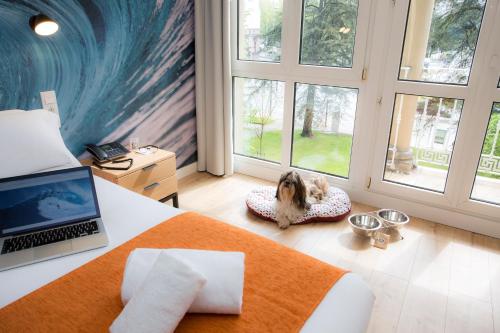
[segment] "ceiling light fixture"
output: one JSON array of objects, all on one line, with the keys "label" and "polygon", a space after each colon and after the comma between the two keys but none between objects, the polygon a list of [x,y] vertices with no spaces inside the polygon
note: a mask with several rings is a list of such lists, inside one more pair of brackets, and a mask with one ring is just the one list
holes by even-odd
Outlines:
[{"label": "ceiling light fixture", "polygon": [[53,34],[58,31],[59,27],[57,23],[56,22],[45,15],[41,14],[37,14],[39,15],[32,16],[29,21],[29,24],[32,30],[37,34],[43,36],[48,36]]}]

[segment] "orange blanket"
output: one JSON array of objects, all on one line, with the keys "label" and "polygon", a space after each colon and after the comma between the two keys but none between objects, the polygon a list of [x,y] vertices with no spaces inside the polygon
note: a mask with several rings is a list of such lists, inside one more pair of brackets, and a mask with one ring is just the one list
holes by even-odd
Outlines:
[{"label": "orange blanket", "polygon": [[251,233],[194,213],[185,213],[169,220],[147,231],[117,248],[24,297],[0,310],[0,332],[108,332],[108,328],[121,311],[120,290],[122,275],[127,257],[131,250],[140,247],[163,248],[173,247],[233,251],[241,251],[246,253],[243,310],[241,316],[227,315],[186,315],[175,332],[298,332],[331,287],[346,272]]}]

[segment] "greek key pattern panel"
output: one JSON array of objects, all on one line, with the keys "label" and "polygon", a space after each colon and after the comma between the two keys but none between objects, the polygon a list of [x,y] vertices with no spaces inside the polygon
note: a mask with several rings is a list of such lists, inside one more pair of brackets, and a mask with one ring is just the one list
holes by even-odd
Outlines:
[{"label": "greek key pattern panel", "polygon": [[419,150],[419,152],[417,156],[417,160],[439,165],[443,165],[448,166],[450,162],[451,157],[451,153],[447,152],[440,151],[426,150]]},{"label": "greek key pattern panel", "polygon": [[493,174],[500,175],[500,156],[482,155],[480,161],[478,169],[478,171],[483,172],[491,173]]}]

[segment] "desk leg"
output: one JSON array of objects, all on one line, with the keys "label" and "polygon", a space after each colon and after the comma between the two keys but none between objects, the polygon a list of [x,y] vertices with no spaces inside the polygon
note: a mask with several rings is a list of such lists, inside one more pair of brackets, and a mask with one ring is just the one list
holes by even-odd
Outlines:
[{"label": "desk leg", "polygon": [[177,193],[178,192],[174,193],[174,195],[172,199],[173,201],[173,205],[175,208],[179,208],[178,195]]},{"label": "desk leg", "polygon": [[178,195],[178,193],[176,192],[158,201],[163,202],[165,202],[172,199],[173,203],[173,205],[175,208],[179,208]]}]

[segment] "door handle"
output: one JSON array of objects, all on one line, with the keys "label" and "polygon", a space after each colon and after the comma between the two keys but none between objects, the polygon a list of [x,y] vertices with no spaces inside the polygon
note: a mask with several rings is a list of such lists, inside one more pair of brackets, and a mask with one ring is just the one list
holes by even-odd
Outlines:
[{"label": "door handle", "polygon": [[145,187],[144,188],[145,191],[150,190],[160,185],[160,184],[156,182],[154,183],[153,183]]},{"label": "door handle", "polygon": [[144,171],[146,171],[155,167],[157,164],[153,163],[153,164],[146,166],[141,169]]}]

